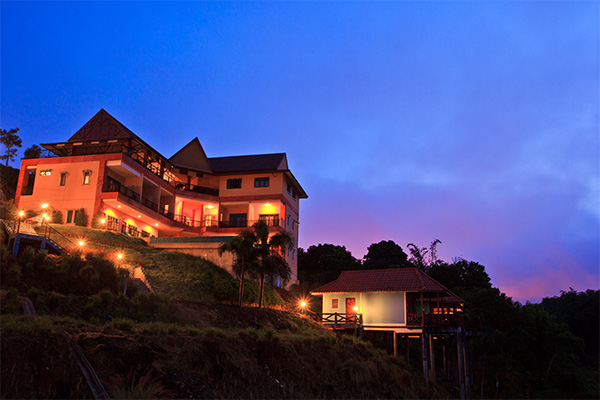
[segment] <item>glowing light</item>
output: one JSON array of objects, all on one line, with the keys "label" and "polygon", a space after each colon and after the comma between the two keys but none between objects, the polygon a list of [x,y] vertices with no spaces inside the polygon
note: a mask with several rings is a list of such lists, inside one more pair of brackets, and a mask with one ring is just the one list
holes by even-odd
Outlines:
[{"label": "glowing light", "polygon": [[208,205],[207,208],[212,209],[215,207],[212,205]]},{"label": "glowing light", "polygon": [[123,258],[123,254],[122,253],[118,253],[117,257],[119,260]]},{"label": "glowing light", "polygon": [[116,206],[119,208],[121,208],[121,205]]},{"label": "glowing light", "polygon": [[354,306],[353,310],[356,312],[357,312],[359,308],[357,307],[359,306]]},{"label": "glowing light", "polygon": [[100,222],[102,223],[100,224],[105,224],[106,223],[106,219],[102,218]]},{"label": "glowing light", "polygon": [[48,216],[48,214],[47,213],[43,213],[43,218],[47,218]]},{"label": "glowing light", "polygon": [[23,217],[25,213],[24,212],[23,210],[20,210],[18,215],[21,217]]},{"label": "glowing light", "polygon": [[46,203],[45,203],[40,206],[44,209],[48,207],[50,205]]},{"label": "glowing light", "polygon": [[157,223],[155,223],[155,226],[158,227],[160,225]]},{"label": "glowing light", "polygon": [[45,218],[46,221],[49,221],[50,219],[49,215],[48,217],[47,215]]},{"label": "glowing light", "polygon": [[79,246],[84,246],[84,242],[85,241],[81,240],[78,242]]},{"label": "glowing light", "polygon": [[271,207],[271,204],[269,203],[264,204],[265,207]]},{"label": "glowing light", "polygon": [[141,215],[138,215],[138,218],[141,218]]},{"label": "glowing light", "polygon": [[306,302],[305,301],[301,301],[300,305],[302,306],[300,307],[306,307]]},{"label": "glowing light", "polygon": [[114,210],[107,209],[109,210],[105,210],[106,215],[114,217],[116,216],[114,212],[112,211]]}]

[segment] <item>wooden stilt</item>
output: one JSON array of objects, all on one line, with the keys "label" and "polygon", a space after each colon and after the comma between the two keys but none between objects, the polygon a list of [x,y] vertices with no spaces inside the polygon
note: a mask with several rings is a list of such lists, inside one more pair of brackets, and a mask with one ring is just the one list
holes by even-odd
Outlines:
[{"label": "wooden stilt", "polygon": [[429,348],[429,369],[430,379],[431,383],[436,381],[435,360],[434,343],[432,334],[428,334]]},{"label": "wooden stilt", "polygon": [[445,340],[446,340],[444,337],[442,344],[442,365],[443,371],[446,376],[448,376],[447,366],[446,363],[447,363],[446,358],[446,351]]},{"label": "wooden stilt", "polygon": [[458,382],[460,390],[460,396],[461,400],[465,399],[464,375],[463,358],[462,345],[461,334],[460,329],[456,336],[457,346],[457,368]]},{"label": "wooden stilt", "polygon": [[394,357],[397,357],[398,355],[397,337],[397,335],[395,331],[392,331],[393,350]]},{"label": "wooden stilt", "polygon": [[422,332],[421,337],[421,354],[423,366],[423,374],[427,385],[429,385],[428,360],[427,351],[427,342],[426,344],[427,338],[427,334]]},{"label": "wooden stilt", "polygon": [[410,340],[409,335],[406,335],[406,359],[409,364],[410,362],[410,348],[409,343]]},{"label": "wooden stilt", "polygon": [[[462,345],[464,373],[465,391],[465,398],[468,399],[470,398],[470,384],[471,382],[469,366],[467,356],[466,341],[466,337],[464,333],[462,333]],[[460,332],[459,335],[461,334]]]}]

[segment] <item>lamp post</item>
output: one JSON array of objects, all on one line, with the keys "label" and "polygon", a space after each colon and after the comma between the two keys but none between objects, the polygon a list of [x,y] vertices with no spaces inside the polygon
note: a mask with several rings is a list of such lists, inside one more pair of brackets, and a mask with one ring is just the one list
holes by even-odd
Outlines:
[{"label": "lamp post", "polygon": [[23,210],[20,210],[18,214],[18,221],[17,234],[19,233],[20,229],[21,220],[25,213]]}]

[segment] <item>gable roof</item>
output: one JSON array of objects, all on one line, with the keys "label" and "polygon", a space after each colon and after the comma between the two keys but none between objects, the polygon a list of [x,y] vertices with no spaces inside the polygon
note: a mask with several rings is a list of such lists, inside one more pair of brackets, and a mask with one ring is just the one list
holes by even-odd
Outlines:
[{"label": "gable roof", "polygon": [[251,155],[243,156],[217,157],[208,159],[214,172],[223,173],[276,170],[286,170],[288,169],[286,153],[276,153],[274,154]]},{"label": "gable roof", "polygon": [[336,281],[331,282],[312,291],[311,294],[337,293],[366,292],[435,292],[446,293],[453,295],[447,288],[417,268],[396,268],[392,269],[362,270],[343,271]]},{"label": "gable roof", "polygon": [[102,109],[93,117],[68,140],[68,142],[72,142],[98,140],[126,139],[130,139],[134,138],[140,140],[134,133],[122,124],[106,111]]},{"label": "gable roof", "polygon": [[196,137],[171,157],[169,161],[176,166],[197,171],[206,172],[212,172],[211,166],[198,138]]}]

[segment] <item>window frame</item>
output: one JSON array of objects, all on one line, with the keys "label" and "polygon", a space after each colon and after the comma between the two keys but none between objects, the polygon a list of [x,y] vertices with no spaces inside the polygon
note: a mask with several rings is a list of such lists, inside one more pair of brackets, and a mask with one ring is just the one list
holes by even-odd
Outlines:
[{"label": "window frame", "polygon": [[[229,189],[241,189],[242,187],[242,178],[229,178],[227,179],[226,188]],[[239,187],[238,185],[239,183]]]},{"label": "window frame", "polygon": [[254,178],[254,187],[257,188],[265,188],[270,186],[270,178],[268,177],[258,177]]}]

